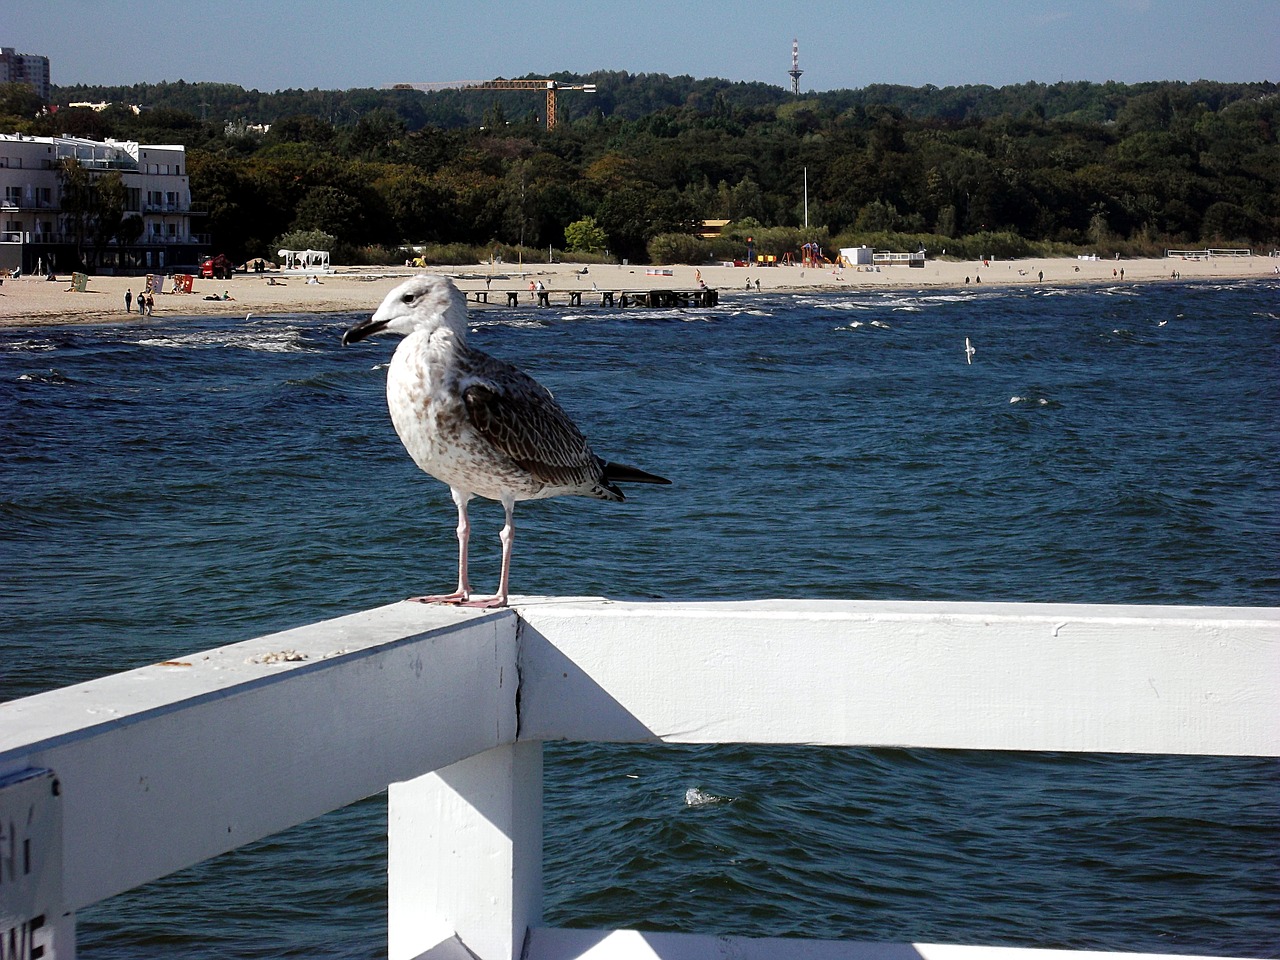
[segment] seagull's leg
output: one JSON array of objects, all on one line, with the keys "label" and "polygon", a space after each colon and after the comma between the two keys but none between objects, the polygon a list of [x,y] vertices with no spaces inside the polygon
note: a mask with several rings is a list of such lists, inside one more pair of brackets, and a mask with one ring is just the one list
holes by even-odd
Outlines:
[{"label": "seagull's leg", "polygon": [[508,602],[510,565],[514,538],[514,498],[504,497],[502,501],[505,513],[505,523],[500,533],[502,548],[502,556],[500,582],[497,594],[492,597],[464,601],[464,606],[487,608],[505,607]]},{"label": "seagull's leg", "polygon": [[451,494],[458,511],[457,537],[459,545],[458,580],[457,590],[453,594],[416,597],[410,598],[412,601],[426,603],[458,603],[466,601],[471,593],[468,572],[470,526],[468,514],[468,503],[472,496],[470,493],[451,487]]}]

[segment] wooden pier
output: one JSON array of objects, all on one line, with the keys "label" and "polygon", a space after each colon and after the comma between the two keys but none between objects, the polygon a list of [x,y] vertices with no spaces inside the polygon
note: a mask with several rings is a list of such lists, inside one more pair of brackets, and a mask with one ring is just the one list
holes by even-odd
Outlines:
[{"label": "wooden pier", "polygon": [[548,308],[553,306],[582,307],[584,295],[590,299],[600,296],[600,307],[615,307],[686,308],[713,307],[718,304],[718,290],[703,287],[684,289],[659,289],[639,290],[635,289],[545,290],[486,289],[465,291],[469,302],[488,305],[503,305],[517,308],[522,302]]}]

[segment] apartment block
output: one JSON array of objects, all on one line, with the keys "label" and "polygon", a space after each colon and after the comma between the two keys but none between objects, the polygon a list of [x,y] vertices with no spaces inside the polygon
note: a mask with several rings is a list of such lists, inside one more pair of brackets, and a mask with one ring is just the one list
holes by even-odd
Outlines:
[{"label": "apartment block", "polygon": [[[193,264],[208,253],[208,237],[195,229],[206,214],[192,206],[183,145],[147,145],[129,141],[98,141],[69,137],[36,137],[17,134],[0,134],[0,268],[31,273],[83,269],[102,274],[162,271],[174,266]],[[84,218],[64,202],[65,169],[72,160],[93,179],[118,171],[124,188],[124,218],[140,217],[143,232],[127,244],[119,238],[86,237]]]}]

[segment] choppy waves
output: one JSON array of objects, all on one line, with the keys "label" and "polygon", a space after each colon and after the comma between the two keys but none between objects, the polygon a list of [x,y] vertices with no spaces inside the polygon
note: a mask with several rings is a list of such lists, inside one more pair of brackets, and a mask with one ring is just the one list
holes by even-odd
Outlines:
[{"label": "choppy waves", "polygon": [[[894,291],[726,298],[714,311],[488,310],[473,315],[475,344],[532,371],[585,427],[597,451],[673,477],[673,487],[640,491],[621,505],[572,500],[522,504],[513,580],[519,592],[665,599],[786,597],[1274,605],[1280,597],[1274,550],[1280,530],[1280,356],[1273,285],[1254,283],[948,292]],[[1276,956],[1280,883],[1280,769],[1273,760],[1042,756],[805,748],[554,746],[547,757],[547,919],[554,923],[883,940],[1024,944]],[[390,341],[340,348],[340,331],[357,317],[163,319],[143,327],[0,331],[0,548],[6,557],[0,621],[0,695],[17,696],[448,586],[457,556],[449,492],[408,462],[386,416],[384,389]],[[385,805],[376,799],[90,910],[77,918],[85,957],[363,956],[385,920]],[[501,508],[476,501],[472,552],[477,582],[496,579]]]}]

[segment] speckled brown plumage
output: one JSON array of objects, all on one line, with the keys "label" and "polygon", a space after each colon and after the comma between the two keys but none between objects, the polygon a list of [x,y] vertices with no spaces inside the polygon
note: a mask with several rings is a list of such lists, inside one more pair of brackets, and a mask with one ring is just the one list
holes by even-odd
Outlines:
[{"label": "speckled brown plumage", "polygon": [[[448,278],[424,275],[411,279],[388,294],[373,317],[345,332],[344,345],[384,331],[405,335],[387,370],[388,409],[399,437],[420,468],[449,485],[459,513],[459,585],[454,594],[421,598],[433,602],[464,602],[488,606],[506,604],[515,501],[574,494],[617,502],[625,498],[617,482],[670,483],[665,479],[633,467],[607,462],[592,451],[585,437],[546,388],[513,365],[468,346],[466,300]],[[503,559],[500,588],[493,598],[471,601],[467,570],[469,534],[467,503],[475,494],[502,502],[507,516],[502,533]]]}]

